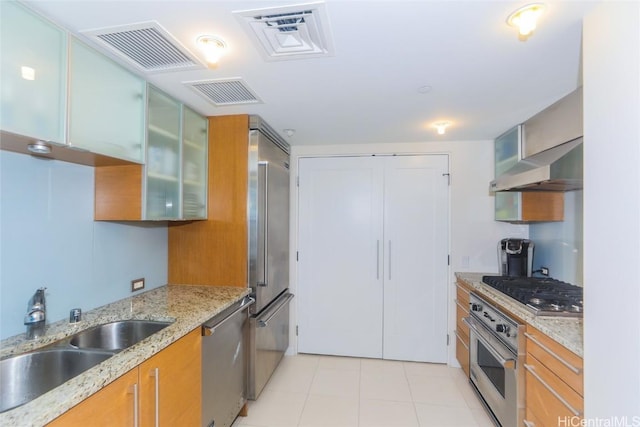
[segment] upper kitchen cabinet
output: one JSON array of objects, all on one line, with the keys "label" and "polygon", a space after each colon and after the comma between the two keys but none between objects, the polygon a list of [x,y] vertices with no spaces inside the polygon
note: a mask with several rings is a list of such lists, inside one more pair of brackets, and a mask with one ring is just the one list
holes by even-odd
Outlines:
[{"label": "upper kitchen cabinet", "polygon": [[[499,192],[495,193],[495,220],[516,223],[546,222],[557,221],[562,221],[564,217],[564,195],[560,192],[543,191],[529,192]],[[522,160],[522,153],[523,125],[517,125],[497,138],[494,143],[495,151],[494,162],[496,178],[506,174]]]},{"label": "upper kitchen cabinet", "polygon": [[144,161],[146,82],[75,38],[70,42],[69,79],[70,90],[69,109],[69,134],[68,143],[72,146],[96,153],[140,163]]},{"label": "upper kitchen cabinet", "polygon": [[65,113],[67,86],[66,71],[67,62],[66,47],[67,39],[65,31],[57,27],[16,2],[3,0],[0,4],[1,11],[0,40],[1,58],[1,87],[0,126],[2,130],[40,140],[49,141],[61,144],[65,142]]},{"label": "upper kitchen cabinet", "polygon": [[149,86],[147,100],[147,160],[145,165],[124,165],[100,167],[95,169],[95,212],[94,216],[96,220],[189,220],[206,219],[207,193],[207,120],[176,100],[153,87]]}]

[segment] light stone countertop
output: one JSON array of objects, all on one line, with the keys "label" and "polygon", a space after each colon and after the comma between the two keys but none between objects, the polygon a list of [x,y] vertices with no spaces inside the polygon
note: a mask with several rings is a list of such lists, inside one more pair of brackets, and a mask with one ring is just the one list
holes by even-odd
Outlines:
[{"label": "light stone countertop", "polygon": [[0,341],[0,358],[31,351],[68,337],[80,331],[96,325],[119,320],[132,319],[164,321],[174,321],[171,325],[152,335],[146,339],[116,354],[108,359],[52,390],[24,405],[0,414],[0,426],[43,426],[169,345],[187,334],[249,293],[250,289],[238,287],[198,286],[190,285],[167,285],[133,296],[129,297],[83,313],[82,321],[76,324],[70,324],[65,320],[48,325],[46,334],[43,338],[28,342],[23,334]]},{"label": "light stone countertop", "polygon": [[536,316],[525,308],[523,304],[483,283],[482,278],[483,275],[495,275],[495,273],[455,273],[456,277],[470,286],[479,295],[497,303],[530,325],[538,329],[577,355],[583,358],[583,319],[579,318],[544,316]]}]

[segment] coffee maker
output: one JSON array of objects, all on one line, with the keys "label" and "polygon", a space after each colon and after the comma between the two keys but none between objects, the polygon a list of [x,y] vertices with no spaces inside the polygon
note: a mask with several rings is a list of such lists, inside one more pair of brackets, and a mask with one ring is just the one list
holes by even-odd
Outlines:
[{"label": "coffee maker", "polygon": [[498,257],[501,276],[520,277],[530,277],[532,274],[532,268],[534,244],[531,240],[516,238],[505,238],[500,241],[498,245]]}]

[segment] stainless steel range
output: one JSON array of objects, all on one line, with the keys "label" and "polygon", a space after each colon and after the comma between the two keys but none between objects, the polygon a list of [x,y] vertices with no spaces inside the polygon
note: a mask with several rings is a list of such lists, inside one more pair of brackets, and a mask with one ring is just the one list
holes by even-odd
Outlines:
[{"label": "stainless steel range", "polygon": [[496,423],[503,427],[521,426],[524,413],[524,331],[525,327],[471,291],[470,296],[470,317],[464,319],[470,329],[470,381]]},{"label": "stainless steel range", "polygon": [[583,288],[557,280],[548,278],[494,276],[482,276],[482,282],[525,305],[528,310],[538,316],[582,317],[583,309]]}]

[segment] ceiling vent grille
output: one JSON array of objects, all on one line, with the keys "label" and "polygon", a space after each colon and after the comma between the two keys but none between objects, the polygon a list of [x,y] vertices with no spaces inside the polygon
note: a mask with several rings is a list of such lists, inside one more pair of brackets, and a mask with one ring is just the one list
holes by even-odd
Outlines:
[{"label": "ceiling vent grille", "polygon": [[227,79],[205,80],[200,81],[184,82],[184,84],[190,87],[198,93],[217,106],[223,106],[262,103],[255,93],[250,89],[242,79],[238,78]]},{"label": "ceiling vent grille", "polygon": [[271,61],[297,59],[333,55],[333,44],[329,29],[329,25],[324,3],[312,3],[295,6],[238,11],[234,13],[250,36],[265,59]]},{"label": "ceiling vent grille", "polygon": [[204,64],[194,55],[178,42],[175,38],[155,21],[129,25],[82,31],[86,35],[122,60],[147,73],[171,71],[177,71],[206,68]]}]

